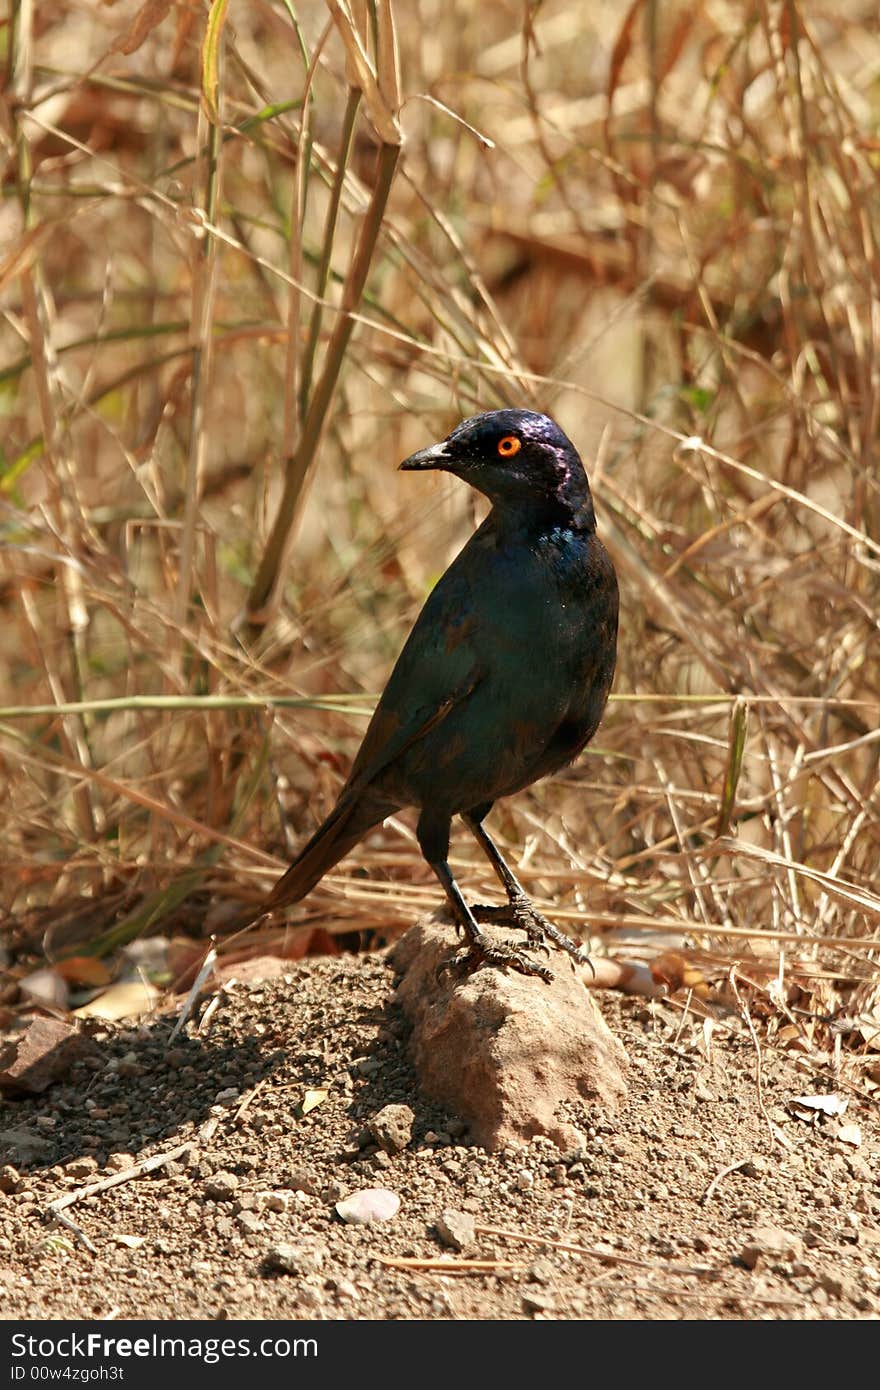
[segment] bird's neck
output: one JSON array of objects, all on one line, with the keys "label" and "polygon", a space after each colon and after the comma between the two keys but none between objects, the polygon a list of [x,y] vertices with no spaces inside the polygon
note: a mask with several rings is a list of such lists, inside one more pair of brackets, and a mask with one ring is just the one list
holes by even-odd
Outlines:
[{"label": "bird's neck", "polygon": [[527,539],[559,530],[589,535],[596,530],[595,515],[589,489],[570,499],[558,495],[537,501],[499,499],[495,502],[486,522],[501,540],[520,538]]}]

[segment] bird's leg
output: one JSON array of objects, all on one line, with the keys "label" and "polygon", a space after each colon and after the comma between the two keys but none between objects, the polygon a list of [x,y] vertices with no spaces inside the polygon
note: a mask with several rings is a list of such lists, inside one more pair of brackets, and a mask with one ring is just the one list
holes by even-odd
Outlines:
[{"label": "bird's leg", "polygon": [[443,886],[457,921],[468,935],[470,944],[468,948],[449,961],[445,968],[486,964],[502,967],[508,966],[524,974],[537,976],[548,982],[552,980],[552,974],[549,969],[529,959],[520,947],[494,942],[483,932],[465,901],[448,865],[445,861],[430,865]]},{"label": "bird's leg", "polygon": [[478,906],[473,911],[483,920],[496,920],[509,922],[526,932],[529,944],[533,948],[546,949],[547,938],[579,963],[593,967],[588,953],[543,916],[532,904],[520,883],[475,813],[467,813],[463,818],[486,854],[507,894],[509,907],[500,909]]},{"label": "bird's leg", "polygon": [[493,942],[482,930],[465,900],[448,864],[449,820],[443,826],[427,820],[423,813],[420,819],[417,834],[422,852],[442,885],[457,924],[466,932],[470,943],[467,949],[449,962],[449,966],[487,964],[502,967],[508,966],[524,974],[537,976],[549,982],[553,974],[545,967],[530,960],[519,947]]}]

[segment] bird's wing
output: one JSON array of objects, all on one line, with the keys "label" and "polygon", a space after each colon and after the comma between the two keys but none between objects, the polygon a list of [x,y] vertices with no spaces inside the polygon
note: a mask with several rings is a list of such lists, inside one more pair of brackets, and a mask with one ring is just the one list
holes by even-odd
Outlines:
[{"label": "bird's wing", "polygon": [[445,719],[463,700],[467,699],[483,677],[483,666],[474,637],[469,587],[449,570],[429,597],[393,669],[351,769],[346,790],[359,790]]},{"label": "bird's wing", "polygon": [[351,770],[346,787],[346,791],[358,791],[376,778],[408,749],[426,735],[445,719],[449,713],[472,693],[481,678],[478,672],[445,698],[434,702],[426,702],[401,716],[383,700],[377,708]]}]

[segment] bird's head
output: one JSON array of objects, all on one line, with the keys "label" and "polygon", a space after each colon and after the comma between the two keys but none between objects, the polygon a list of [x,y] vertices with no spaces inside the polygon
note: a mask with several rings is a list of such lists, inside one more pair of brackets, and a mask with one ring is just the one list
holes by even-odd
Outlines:
[{"label": "bird's head", "polygon": [[504,409],[471,417],[463,421],[442,441],[413,454],[400,465],[403,470],[442,470],[456,475],[485,495],[495,506],[567,513],[592,523],[592,507],[586,475],[577,450],[557,424],[547,416],[522,409]]}]

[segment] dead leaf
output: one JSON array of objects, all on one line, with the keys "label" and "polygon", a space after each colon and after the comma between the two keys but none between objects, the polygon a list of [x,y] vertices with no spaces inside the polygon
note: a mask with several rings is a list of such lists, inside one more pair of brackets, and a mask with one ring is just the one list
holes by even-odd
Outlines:
[{"label": "dead leaf", "polygon": [[309,1113],[325,1101],[328,1097],[329,1091],[325,1089],[312,1089],[306,1091],[300,1109],[303,1117]]},{"label": "dead leaf", "polygon": [[70,956],[55,963],[54,970],[70,984],[94,987],[109,985],[112,977],[110,971],[104,961],[95,956]]},{"label": "dead leaf", "polygon": [[880,1018],[875,1014],[862,1014],[857,1021],[857,1029],[866,1047],[874,1051],[880,1051]]},{"label": "dead leaf", "polygon": [[172,7],[173,0],[146,0],[123,35],[116,39],[110,50],[128,55],[133,54],[145,41],[149,35],[164,19]]},{"label": "dead leaf", "polygon": [[839,1131],[837,1137],[840,1141],[855,1147],[860,1147],[862,1139],[862,1134],[860,1126],[854,1123],[842,1125]]},{"label": "dead leaf", "polygon": [[105,992],[73,1012],[78,1017],[95,1017],[111,1020],[118,1020],[151,1011],[159,997],[159,991],[146,981],[138,980],[121,982],[111,985]]},{"label": "dead leaf", "polygon": [[145,1242],[145,1237],[116,1233],[110,1239],[115,1243],[130,1249],[136,1249],[141,1247]]},{"label": "dead leaf", "polygon": [[811,1111],[819,1111],[827,1115],[842,1115],[846,1111],[849,1101],[845,1098],[832,1094],[795,1097],[790,1104],[803,1107]]}]

